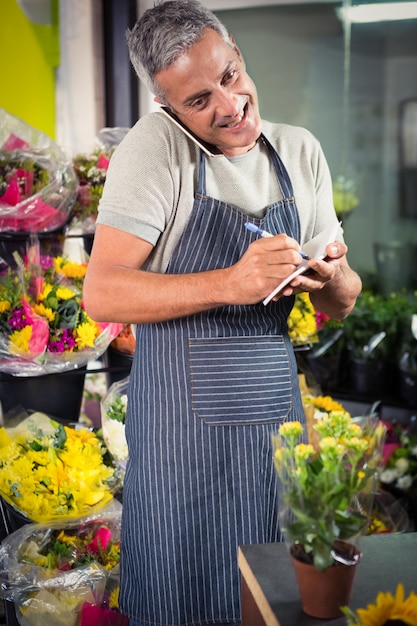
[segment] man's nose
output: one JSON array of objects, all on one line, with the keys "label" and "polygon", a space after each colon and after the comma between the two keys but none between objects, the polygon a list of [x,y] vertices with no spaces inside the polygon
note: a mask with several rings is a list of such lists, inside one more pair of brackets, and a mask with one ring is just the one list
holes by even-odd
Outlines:
[{"label": "man's nose", "polygon": [[245,103],[245,100],[243,96],[235,94],[231,94],[228,90],[222,90],[216,93],[216,97],[215,102],[217,117],[222,117],[230,119],[239,115],[243,108]]}]

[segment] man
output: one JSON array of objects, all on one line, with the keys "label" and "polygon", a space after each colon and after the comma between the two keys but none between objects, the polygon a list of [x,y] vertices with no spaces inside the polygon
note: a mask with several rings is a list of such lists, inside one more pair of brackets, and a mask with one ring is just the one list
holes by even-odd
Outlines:
[{"label": "man", "polygon": [[[262,301],[301,264],[301,246],[335,220],[330,175],[318,141],[303,129],[261,121],[255,86],[247,74],[240,50],[216,17],[195,0],[168,0],[148,10],[127,35],[131,60],[140,78],[152,89],[156,100],[167,109],[141,118],[112,155],[98,218],[94,243],[84,288],[85,305],[92,318],[137,324],[137,348],[130,376],[126,433],[129,445],[129,461],[124,486],[120,608],[137,624],[238,624],[240,620],[240,589],[237,562],[237,545],[280,540],[277,493],[270,438],[283,420],[304,419],[295,360],[285,324],[297,292],[308,291],[316,308],[334,318],[341,319],[351,311],[362,286],[358,275],[350,269],[341,235],[326,248],[327,260],[308,260],[311,272],[298,275],[265,306]],[[247,221],[275,236],[260,237],[244,227]]]}]

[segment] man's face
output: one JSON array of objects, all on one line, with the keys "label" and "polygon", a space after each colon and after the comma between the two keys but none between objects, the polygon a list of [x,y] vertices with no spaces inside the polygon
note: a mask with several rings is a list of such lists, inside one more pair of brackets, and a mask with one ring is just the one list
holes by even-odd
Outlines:
[{"label": "man's face", "polygon": [[170,107],[182,122],[200,138],[217,147],[227,156],[234,156],[245,153],[253,147],[261,132],[261,125],[256,88],[246,72],[243,61],[237,48],[229,46],[218,33],[211,29],[206,29],[202,37],[189,51],[178,58],[174,64],[156,75],[156,79],[163,91]]}]

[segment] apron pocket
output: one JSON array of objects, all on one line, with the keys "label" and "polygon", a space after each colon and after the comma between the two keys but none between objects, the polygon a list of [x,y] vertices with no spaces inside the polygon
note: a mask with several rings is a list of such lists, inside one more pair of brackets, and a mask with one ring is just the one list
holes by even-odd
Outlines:
[{"label": "apron pocket", "polygon": [[209,425],[237,425],[267,423],[276,423],[284,420],[291,408],[292,398],[292,385],[287,351],[282,336],[262,336],[260,337],[237,337],[190,339],[189,344],[193,411]]}]

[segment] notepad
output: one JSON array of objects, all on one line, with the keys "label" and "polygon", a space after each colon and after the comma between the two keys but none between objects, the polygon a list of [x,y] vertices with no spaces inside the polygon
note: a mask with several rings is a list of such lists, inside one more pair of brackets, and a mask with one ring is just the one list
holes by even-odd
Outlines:
[{"label": "notepad", "polygon": [[[341,222],[335,222],[330,225],[303,246],[302,251],[311,258],[321,259],[325,258],[326,254],[325,250],[327,245],[335,241],[341,225]],[[303,273],[309,269],[308,264],[308,260],[303,260],[296,270],[286,278],[263,300],[263,304],[266,305],[289,283],[297,276]]]}]

